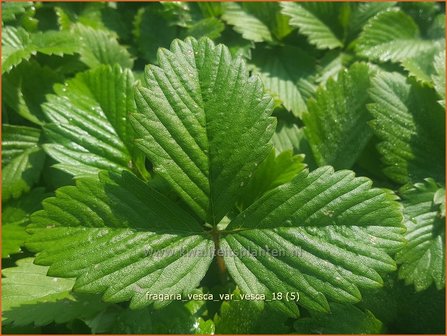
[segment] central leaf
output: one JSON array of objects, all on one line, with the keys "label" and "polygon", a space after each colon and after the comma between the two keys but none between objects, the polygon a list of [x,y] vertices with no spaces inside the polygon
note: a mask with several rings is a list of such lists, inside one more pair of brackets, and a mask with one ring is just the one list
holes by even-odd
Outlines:
[{"label": "central leaf", "polygon": [[214,46],[210,39],[195,40],[188,39],[184,42],[176,40],[172,43],[171,51],[160,49],[158,53],[159,66],[147,66],[145,73],[144,83],[137,88],[136,95],[137,108],[141,113],[133,115],[132,122],[140,138],[137,142],[141,150],[145,152],[154,165],[154,170],[169,182],[169,183],[201,218],[216,225],[234,205],[241,187],[246,184],[254,169],[270,152],[269,142],[275,130],[275,121],[270,116],[273,105],[271,97],[264,95],[261,80],[257,77],[249,77],[244,62],[240,58],[232,59],[229,50],[222,45]]}]

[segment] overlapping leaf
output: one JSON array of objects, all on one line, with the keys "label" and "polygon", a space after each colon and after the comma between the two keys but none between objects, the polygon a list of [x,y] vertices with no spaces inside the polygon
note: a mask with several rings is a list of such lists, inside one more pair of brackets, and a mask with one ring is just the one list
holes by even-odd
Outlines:
[{"label": "overlapping leaf", "polygon": [[10,256],[10,254],[19,253],[25,241],[29,236],[26,231],[26,227],[30,222],[29,218],[32,213],[40,208],[41,201],[48,195],[44,193],[44,188],[36,188],[16,200],[11,200],[2,204],[2,257],[5,258]]},{"label": "overlapping leaf", "polygon": [[298,27],[301,33],[309,37],[309,42],[315,45],[320,49],[332,49],[342,47],[344,42],[344,28],[339,20],[342,11],[347,10],[345,7],[335,3],[325,2],[309,2],[305,3],[283,2],[281,5],[283,14],[290,17],[290,26]]},{"label": "overlapping leaf", "polygon": [[122,46],[118,42],[115,36],[114,36],[107,31],[94,29],[77,23],[72,29],[72,33],[76,35],[79,39],[81,60],[87,65],[92,68],[101,64],[107,64],[111,65],[118,64],[124,68],[132,68],[133,64],[133,61],[128,51]]},{"label": "overlapping leaf", "polygon": [[25,192],[29,191],[34,184],[38,181],[42,170],[45,158],[45,154],[39,145],[40,134],[40,130],[24,126],[4,125],[2,127],[2,199],[7,200],[12,197],[17,198]]},{"label": "overlapping leaf", "polygon": [[3,29],[2,38],[2,73],[8,72],[24,60],[28,60],[33,54],[40,53],[48,55],[53,55],[74,54],[78,49],[78,45],[74,36],[66,32],[54,31],[50,31],[34,33],[31,34],[21,27],[17,28],[10,26],[8,26]]},{"label": "overlapping leaf", "polygon": [[315,60],[299,48],[287,46],[278,48],[255,50],[252,54],[252,62],[255,67],[255,71],[260,74],[262,80],[267,90],[275,99],[284,104],[285,108],[292,112],[297,116],[301,116],[303,112],[307,110],[305,99],[309,96],[309,92],[313,93],[314,88],[312,82],[312,76],[315,71]]},{"label": "overlapping leaf", "polygon": [[445,51],[444,51],[442,52],[441,52],[436,56],[434,64],[435,72],[432,77],[434,84],[436,90],[438,94],[442,99],[440,103],[444,108],[445,106],[446,92],[446,83],[445,85],[446,80],[445,71],[446,73],[445,60]]},{"label": "overlapping leaf", "polygon": [[73,79],[69,80],[63,85],[55,86],[56,95],[48,96],[47,102],[43,106],[44,112],[50,123],[45,125],[46,134],[53,143],[44,145],[47,153],[59,162],[57,167],[73,175],[81,175],[95,173],[103,169],[118,171],[135,168],[138,172],[137,160],[133,145],[133,131],[127,120],[127,115],[136,109],[133,99],[133,89],[134,81],[131,71],[122,69],[117,66],[104,66],[79,74]]},{"label": "overlapping leaf", "polygon": [[397,255],[397,262],[402,264],[399,269],[399,277],[405,280],[406,284],[413,284],[417,291],[426,290],[433,282],[438,290],[445,287],[445,190],[436,184],[433,179],[427,179],[423,182],[404,188],[401,192],[404,207],[405,221],[407,229],[406,236],[407,244]]},{"label": "overlapping leaf", "polygon": [[434,41],[422,39],[420,33],[419,28],[412,18],[403,12],[398,10],[389,10],[380,13],[371,19],[365,27],[357,42],[356,49],[359,54],[367,57],[373,60],[398,62],[417,55],[423,51],[434,47]]},{"label": "overlapping leaf", "polygon": [[364,311],[352,305],[334,304],[331,305],[331,314],[312,313],[312,316],[298,319],[294,324],[295,329],[298,333],[309,334],[331,334],[335,333],[358,334],[372,334],[381,333],[383,330],[383,324],[368,310]]},{"label": "overlapping leaf", "polygon": [[[10,72],[3,75],[2,80],[3,99],[4,103],[24,118],[38,125],[44,124],[44,117],[41,105],[45,100],[45,96],[52,92],[52,88],[55,83],[62,81],[62,76],[48,66],[43,66],[34,61],[23,62]],[[34,84],[37,77],[39,80],[39,85]]]},{"label": "overlapping leaf", "polygon": [[88,298],[78,299],[70,293],[74,283],[74,279],[65,279],[46,276],[48,267],[33,265],[33,258],[27,258],[17,261],[17,267],[3,269],[2,274],[6,277],[2,279],[2,316],[4,324],[13,324],[16,326],[31,325],[42,326],[52,322],[63,323],[79,318],[86,318],[102,310],[105,306],[94,295]]},{"label": "overlapping leaf", "polygon": [[381,141],[377,147],[386,166],[384,173],[395,182],[403,184],[410,181],[416,182],[428,177],[432,177],[439,181],[444,181],[445,135],[445,114],[442,108],[436,101],[436,94],[432,89],[424,87],[416,83],[407,83],[404,76],[396,73],[381,73],[373,79],[370,94],[374,103],[368,107],[375,119],[371,123],[374,131]]},{"label": "overlapping leaf", "polygon": [[371,118],[366,106],[369,98],[368,91],[370,84],[370,71],[367,64],[354,64],[347,72],[341,72],[336,81],[330,79],[327,83],[325,88],[320,88],[317,92],[314,99],[308,101],[308,110],[303,117],[305,125],[305,133],[313,152],[317,164],[321,166],[329,164],[338,169],[351,168],[367,144],[372,134],[368,122]]},{"label": "overlapping leaf", "polygon": [[239,190],[248,180],[256,165],[266,157],[270,149],[269,141],[274,131],[274,121],[269,117],[272,107],[272,101],[270,97],[263,94],[261,81],[256,77],[249,78],[244,62],[240,58],[232,59],[229,50],[222,45],[214,46],[210,39],[187,39],[183,42],[175,39],[171,47],[171,51],[161,49],[158,53],[158,62],[161,67],[151,66],[146,68],[145,83],[136,89],[136,103],[140,113],[133,116],[132,121],[139,138],[137,144],[153,163],[155,171],[166,180],[200,217],[215,225],[219,222],[234,205]]}]

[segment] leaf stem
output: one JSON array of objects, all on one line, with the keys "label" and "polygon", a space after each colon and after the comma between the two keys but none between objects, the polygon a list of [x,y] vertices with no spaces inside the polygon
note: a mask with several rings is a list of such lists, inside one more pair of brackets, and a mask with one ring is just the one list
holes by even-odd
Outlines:
[{"label": "leaf stem", "polygon": [[215,248],[215,253],[216,261],[219,272],[219,278],[222,284],[224,284],[227,280],[226,268],[223,256],[221,255],[220,244],[220,231],[216,228],[218,227],[213,227],[213,229],[211,232]]}]

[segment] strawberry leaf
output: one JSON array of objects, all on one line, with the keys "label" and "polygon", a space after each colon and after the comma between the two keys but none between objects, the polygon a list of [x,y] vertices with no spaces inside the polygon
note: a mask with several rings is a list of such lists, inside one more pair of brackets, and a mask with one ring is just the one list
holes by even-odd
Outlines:
[{"label": "strawberry leaf", "polygon": [[407,83],[404,76],[396,73],[382,73],[373,78],[370,93],[373,103],[368,108],[375,118],[371,123],[374,132],[381,141],[377,147],[382,156],[382,160],[386,166],[384,172],[389,178],[398,183],[404,184],[410,181],[416,182],[428,177],[432,177],[439,181],[444,181],[445,135],[445,113],[436,100],[435,92],[416,83]]},{"label": "strawberry leaf", "polygon": [[414,284],[415,289],[419,291],[427,289],[434,282],[437,289],[445,288],[445,190],[438,185],[433,179],[427,179],[422,183],[418,183],[402,188],[400,193],[403,200],[405,220],[407,231],[405,236],[408,242],[402,250],[397,253],[397,262],[401,265],[399,269],[399,277],[405,280],[405,284]]}]

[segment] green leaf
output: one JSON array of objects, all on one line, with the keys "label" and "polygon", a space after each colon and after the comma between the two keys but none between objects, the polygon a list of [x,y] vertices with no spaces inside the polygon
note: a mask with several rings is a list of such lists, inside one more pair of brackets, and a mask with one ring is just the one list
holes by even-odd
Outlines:
[{"label": "green leaf", "polygon": [[411,17],[399,10],[388,10],[380,13],[373,17],[364,28],[363,31],[357,41],[356,50],[360,55],[373,60],[399,62],[407,58],[416,56],[423,51],[433,47],[433,41],[425,40],[421,38],[419,28]]},{"label": "green leaf", "polygon": [[276,155],[274,150],[272,150],[269,156],[263,161],[262,161],[254,172],[252,177],[240,193],[237,209],[241,210],[245,209],[266,192],[292,180],[298,173],[307,166],[303,163],[304,155],[293,155],[291,151],[286,151]]},{"label": "green leaf", "polygon": [[132,115],[131,120],[139,137],[137,144],[153,163],[155,172],[165,179],[193,210],[201,218],[215,225],[221,220],[234,205],[241,187],[246,184],[255,167],[268,155],[271,147],[268,143],[274,131],[275,124],[270,115],[272,108],[272,99],[262,93],[262,82],[256,77],[249,77],[244,63],[240,58],[232,59],[229,50],[222,45],[215,46],[209,39],[187,39],[183,42],[175,39],[171,47],[171,51],[160,49],[158,55],[160,67],[148,66],[145,72],[145,82],[136,88],[136,101],[139,113]]},{"label": "green leaf", "polygon": [[278,120],[277,127],[275,133],[272,138],[272,142],[276,150],[280,152],[291,150],[295,153],[300,153],[300,144],[304,136],[303,129],[300,129],[296,124],[292,123],[279,119]]},{"label": "green leaf", "polygon": [[30,325],[41,326],[49,324],[53,321],[57,323],[64,323],[79,318],[85,318],[103,309],[104,305],[94,295],[81,300],[69,293],[74,283],[74,279],[63,279],[54,277],[50,277],[46,275],[48,267],[33,265],[33,258],[28,258],[17,261],[17,267],[3,269],[2,274],[6,277],[2,279],[2,313],[3,323],[7,325],[12,324],[19,326]]},{"label": "green leaf", "polygon": [[198,316],[203,312],[204,304],[203,300],[185,303],[179,302],[174,302],[162,309],[156,310],[149,308],[134,310],[123,308],[118,305],[111,305],[105,310],[93,318],[86,321],[87,325],[91,328],[93,333],[137,334],[213,334],[214,330],[214,326],[213,321],[209,320],[206,322]]},{"label": "green leaf", "polygon": [[222,32],[225,28],[223,22],[216,18],[212,17],[211,18],[207,18],[200,20],[196,22],[187,29],[185,36],[190,36],[196,38],[207,37],[211,39],[216,39],[220,37]]},{"label": "green leaf", "polygon": [[298,319],[294,324],[295,330],[301,334],[375,334],[383,332],[383,327],[382,322],[377,319],[369,310],[363,311],[353,305],[333,304],[331,306],[331,314],[324,314],[311,312],[311,317]]},{"label": "green leaf", "polygon": [[339,19],[340,14],[343,8],[339,4],[327,2],[312,2],[305,3],[283,2],[281,5],[283,14],[290,17],[290,25],[299,28],[300,33],[308,37],[310,43],[321,49],[333,49],[343,46],[343,28]]},{"label": "green leaf", "polygon": [[81,61],[85,63],[89,67],[93,68],[101,64],[107,64],[112,65],[117,64],[124,68],[132,68],[133,64],[133,60],[126,48],[119,44],[115,36],[108,31],[102,30],[98,30],[79,24],[75,24],[72,29],[72,33],[79,37],[80,41],[80,48]]},{"label": "green leaf", "polygon": [[33,2],[2,2],[1,7],[2,5],[2,21],[4,22],[8,22],[16,20],[16,16],[25,13],[27,9],[31,8],[33,6]]},{"label": "green leaf", "polygon": [[432,77],[434,84],[434,86],[438,94],[438,95],[443,99],[439,101],[442,106],[445,107],[446,93],[446,79],[445,72],[446,74],[445,65],[445,51],[442,51],[436,56],[434,64],[435,73]]},{"label": "green leaf", "polygon": [[234,30],[241,34],[243,38],[255,42],[273,42],[275,39],[280,40],[290,33],[291,29],[288,23],[288,18],[280,12],[280,6],[276,3],[271,2],[257,3],[256,4],[247,2],[237,3],[233,3],[226,2],[222,4],[223,12],[222,19],[228,24],[234,26]]},{"label": "green leaf", "polygon": [[69,80],[63,85],[58,85],[54,88],[56,95],[48,96],[47,101],[43,106],[44,113],[50,122],[44,126],[47,135],[52,142],[44,146],[47,153],[56,160],[60,162],[56,167],[73,175],[95,174],[100,170],[109,170],[116,171],[127,170],[135,166],[135,160],[133,139],[134,135],[133,130],[127,120],[128,113],[135,111],[135,105],[133,99],[133,90],[134,80],[131,70],[122,70],[118,65],[112,66],[101,66],[86,72],[78,74],[75,78]]},{"label": "green leaf", "polygon": [[2,204],[2,257],[4,258],[8,257],[12,254],[19,253],[25,241],[29,236],[25,229],[30,222],[29,220],[31,213],[41,208],[40,202],[47,196],[44,192],[44,188],[36,188],[16,200],[11,200]]},{"label": "green leaf", "polygon": [[45,154],[38,144],[41,130],[24,126],[7,125],[3,124],[2,129],[2,199],[6,200],[19,197],[25,192],[29,191],[31,188],[39,179],[45,158]]},{"label": "green leaf", "polygon": [[[17,267],[8,268],[3,270],[1,274],[5,277],[2,281],[2,310],[7,311],[15,307],[26,304],[33,304],[39,302],[45,302],[68,298],[74,283],[74,279],[63,279],[46,276],[48,267],[39,266],[33,264],[33,258],[27,258],[17,261]],[[30,287],[30,281],[34,285]]]},{"label": "green leaf", "polygon": [[[399,269],[399,278],[404,279],[406,284],[414,284],[415,289],[419,291],[427,289],[434,282],[437,289],[445,288],[445,212],[442,213],[442,205],[445,211],[445,190],[439,186],[433,179],[425,179],[424,183],[418,183],[403,188],[400,192],[403,200],[405,220],[407,231],[405,237],[408,242],[402,250],[398,252],[396,261],[401,265]],[[441,204],[437,202],[436,198],[438,198]]]},{"label": "green leaf", "polygon": [[[3,84],[3,96],[4,102],[21,116],[26,119],[38,125],[43,125],[44,117],[41,105],[45,100],[46,95],[53,92],[52,88],[55,83],[62,81],[62,77],[55,71],[49,67],[41,65],[34,61],[28,62],[24,61],[14,69],[8,73],[4,74],[2,78]],[[35,85],[35,80],[39,78],[39,85]]]},{"label": "green leaf", "polygon": [[158,48],[168,48],[171,42],[177,36],[177,29],[168,23],[162,15],[155,9],[151,7],[146,7],[139,10],[137,15],[135,16],[133,34],[137,46],[144,59],[154,64],[157,60],[156,56]]},{"label": "green leaf", "polygon": [[93,176],[78,179],[75,186],[64,187],[57,190],[55,198],[46,199],[43,203],[44,210],[36,212],[32,217],[32,224],[28,227],[33,235],[27,242],[26,246],[33,251],[41,251],[36,258],[36,264],[51,265],[48,274],[52,276],[76,277],[75,291],[89,293],[104,293],[103,299],[107,302],[118,302],[131,300],[130,308],[140,308],[152,304],[156,307],[166,306],[172,300],[156,301],[147,294],[178,294],[187,293],[196,287],[204,275],[212,259],[212,241],[200,234],[203,230],[197,220],[165,196],[152,189],[132,174],[123,171],[121,176],[101,173],[99,179]]},{"label": "green leaf", "polygon": [[252,301],[241,299],[241,294],[238,288],[232,294],[234,298],[229,301],[222,302],[219,315],[216,314],[214,319],[216,327],[216,334],[264,334],[275,333],[280,334],[287,333],[289,330],[286,325],[287,316],[267,308],[262,309]]},{"label": "green leaf", "polygon": [[357,3],[351,3],[352,9],[352,13],[349,22],[349,39],[356,38],[364,26],[369,20],[377,14],[395,5],[395,2],[361,2]]},{"label": "green leaf", "polygon": [[310,87],[313,92],[312,81],[312,76],[315,71],[315,60],[302,50],[291,46],[286,46],[269,49],[265,48],[261,49],[255,49],[252,54],[252,62],[255,68],[255,72],[259,74],[267,90],[275,99],[284,104],[285,108],[292,111],[294,115],[301,117],[302,113],[307,110],[305,102],[306,89]]},{"label": "green leaf", "polygon": [[234,30],[241,34],[244,39],[250,40],[254,42],[261,42],[265,41],[270,42],[274,40],[267,25],[259,19],[254,15],[244,11],[242,5],[234,2],[224,2],[223,5],[224,12],[221,18],[228,24],[234,26]]},{"label": "green leaf", "polygon": [[407,83],[404,76],[397,73],[380,73],[373,79],[370,94],[374,104],[369,105],[369,109],[374,117],[371,125],[376,135],[381,141],[378,146],[383,162],[386,166],[384,173],[395,182],[402,184],[412,181],[416,182],[428,177],[432,177],[441,182],[445,180],[444,174],[445,170],[444,162],[445,154],[445,113],[437,101],[435,93],[430,89],[422,86],[417,83]]},{"label": "green leaf", "polygon": [[366,106],[369,98],[368,93],[370,86],[370,70],[366,64],[356,63],[348,70],[340,73],[337,80],[329,79],[325,86],[318,89],[315,96],[308,101],[308,111],[302,116],[305,126],[304,131],[318,165],[331,165],[338,169],[351,168],[364,149],[372,135],[368,122],[371,118]]},{"label": "green leaf", "polygon": [[61,56],[65,54],[74,54],[78,49],[78,45],[74,36],[66,32],[56,31],[48,31],[35,33],[31,34],[22,28],[17,28],[8,26],[3,29],[2,40],[2,74],[9,71],[23,61],[29,59],[33,54],[40,53],[48,55],[56,55]]},{"label": "green leaf", "polygon": [[[323,167],[310,173],[306,170],[302,171],[291,182],[278,187],[265,194],[233,220],[226,229],[229,233],[222,239],[221,248],[225,251],[224,258],[230,274],[244,293],[263,293],[269,298],[273,292],[298,292],[300,296],[298,304],[306,308],[318,311],[329,311],[328,300],[340,302],[358,302],[361,298],[359,288],[368,288],[381,286],[382,280],[379,274],[395,270],[396,266],[393,260],[385,251],[392,253],[401,247],[402,241],[401,213],[394,194],[386,190],[371,188],[371,181],[365,178],[355,178],[353,172],[347,171],[334,172],[331,167]],[[293,317],[297,315],[295,302],[285,301],[271,301],[271,305]],[[256,253],[254,256],[246,252]]]},{"label": "green leaf", "polygon": [[[440,54],[441,50],[445,50],[445,46],[440,45],[442,44],[438,44],[434,46],[434,47],[420,53],[416,56],[403,60],[401,64],[404,68],[404,69],[408,71],[410,76],[412,76],[417,80],[426,85],[432,86],[432,78],[435,73],[435,57]],[[442,58],[445,54],[445,52],[442,52]]]}]

